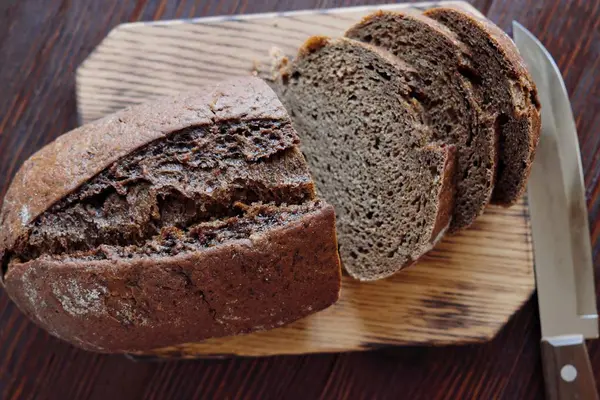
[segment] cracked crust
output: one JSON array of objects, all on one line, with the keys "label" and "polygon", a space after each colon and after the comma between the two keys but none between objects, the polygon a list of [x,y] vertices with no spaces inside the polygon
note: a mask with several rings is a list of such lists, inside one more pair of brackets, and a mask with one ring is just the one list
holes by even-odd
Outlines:
[{"label": "cracked crust", "polygon": [[27,315],[54,335],[89,350],[104,352],[124,352],[141,351],[208,338],[275,328],[325,308],[337,300],[340,288],[340,270],[335,237],[335,216],[333,207],[326,205],[289,224],[246,239],[238,240],[204,250],[171,257],[97,260],[78,262],[37,259],[12,266],[6,276],[5,285],[12,298]]},{"label": "cracked crust", "polygon": [[244,121],[263,118],[289,120],[286,111],[268,86],[260,78],[244,77],[221,82],[211,87],[203,88],[203,92],[165,98],[155,102],[134,106],[64,134],[34,154],[20,168],[6,194],[0,216],[0,260],[6,251],[11,249],[19,237],[26,233],[35,219],[55,203],[70,193],[111,164],[146,144],[188,127],[209,125],[232,119]]},{"label": "cracked crust", "polygon": [[[314,198],[314,188],[304,160],[297,147],[297,137],[286,112],[273,91],[263,81],[251,77],[227,81],[201,90],[199,94],[187,94],[134,107],[65,134],[30,158],[19,171],[7,194],[0,220],[0,258],[6,268],[4,286],[10,297],[30,318],[52,334],[85,349],[111,353],[139,351],[277,327],[328,307],[338,299],[341,279],[333,207]],[[161,184],[188,194],[183,201],[173,196],[160,207],[148,207]],[[165,170],[138,160],[155,160],[159,154],[170,163]],[[238,173],[227,176],[229,164],[217,163],[225,153]],[[278,164],[286,173],[283,185],[277,178],[278,170],[269,164]],[[107,226],[114,229],[102,236],[89,236],[89,231],[100,231]],[[268,140],[251,141],[246,135],[266,136]],[[199,196],[190,195],[184,186],[190,184]],[[136,219],[136,215],[152,212],[150,219]],[[211,131],[220,137],[209,139],[201,133]],[[269,121],[269,129],[263,130],[257,121]],[[114,188],[106,196],[105,186]],[[190,174],[173,174],[183,169]],[[139,236],[122,236],[129,231]],[[40,238],[27,245],[29,238]]]}]

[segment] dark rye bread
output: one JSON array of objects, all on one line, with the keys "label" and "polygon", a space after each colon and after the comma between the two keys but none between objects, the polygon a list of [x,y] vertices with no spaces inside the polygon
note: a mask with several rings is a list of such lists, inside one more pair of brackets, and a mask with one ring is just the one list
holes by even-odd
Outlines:
[{"label": "dark rye bread", "polygon": [[336,251],[333,209],[323,203],[308,202],[302,205],[261,208],[247,210],[256,217],[246,215],[213,223],[209,222],[194,225],[185,234],[168,230],[142,246],[113,247],[108,245],[94,252],[59,256],[45,256],[11,265],[5,281],[6,288],[12,298],[28,316],[54,335],[85,349],[110,353],[139,351],[206,339],[274,328],[325,308],[337,300],[340,282],[339,260]]},{"label": "dark rye bread", "polygon": [[365,18],[346,32],[347,37],[369,43],[389,51],[415,68],[418,78],[411,83],[417,91],[424,106],[427,124],[431,126],[435,138],[449,144],[456,145],[457,157],[456,199],[450,228],[453,232],[468,227],[482,214],[491,197],[496,173],[497,155],[497,135],[494,128],[493,114],[480,109],[476,85],[470,81],[471,74],[466,61],[462,55],[466,50],[461,42],[456,39],[455,35],[442,25],[420,14],[379,11]]},{"label": "dark rye bread", "polygon": [[499,27],[484,18],[480,18],[465,11],[451,8],[435,8],[426,11],[425,15],[440,22],[454,32],[467,47],[473,68],[474,76],[482,89],[483,97],[482,105],[484,109],[496,114],[499,128],[499,155],[498,174],[492,202],[508,206],[516,202],[524,192],[539,139],[541,123],[540,106],[535,86],[514,43]]},{"label": "dark rye bread", "polygon": [[409,84],[416,71],[392,55],[367,44],[344,38],[335,40],[322,37],[315,37],[308,40],[300,50],[297,58],[282,69],[277,87],[302,141],[302,149],[318,184],[318,191],[335,206],[342,263],[351,276],[363,280],[381,279],[412,263],[433,247],[448,226],[453,203],[454,147],[436,143],[431,131],[423,122],[424,110],[417,93],[413,92]]},{"label": "dark rye bread", "polygon": [[297,146],[298,139],[285,110],[271,89],[258,78],[242,78],[204,88],[197,94],[189,94],[131,108],[65,134],[24,162],[7,193],[1,213],[0,247],[3,263],[4,286],[11,297],[28,316],[53,334],[86,349],[109,352],[140,351],[214,337],[273,328],[295,320],[333,304],[339,295],[340,275],[333,208],[317,199],[307,165]]}]

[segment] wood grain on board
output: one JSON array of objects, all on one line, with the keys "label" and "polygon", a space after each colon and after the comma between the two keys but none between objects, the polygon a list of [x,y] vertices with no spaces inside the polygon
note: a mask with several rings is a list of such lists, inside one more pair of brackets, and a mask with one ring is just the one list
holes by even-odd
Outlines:
[{"label": "wood grain on board", "polygon": [[[492,338],[508,319],[530,296],[534,287],[532,250],[526,203],[522,202],[511,209],[491,207],[472,229],[444,240],[430,255],[413,267],[382,281],[363,284],[344,275],[340,302],[328,309],[287,326],[270,331],[235,337],[214,339],[157,350],[148,354],[183,357],[206,355],[233,355],[256,356],[365,350],[392,344],[445,344],[484,341]],[[377,9],[408,9],[406,4],[275,14],[122,25],[113,30],[77,71],[77,90],[79,111],[83,122],[88,122],[129,105],[159,96],[190,90],[219,79],[255,73],[266,78],[270,75],[273,57],[295,55],[299,46],[311,35],[339,36],[354,23]],[[413,8],[422,10],[440,3],[416,3]],[[466,3],[448,3],[478,12]]]},{"label": "wood grain on board", "polygon": [[302,43],[311,35],[340,36],[352,25],[376,10],[422,10],[441,4],[461,7],[478,14],[477,10],[467,3],[456,1],[444,2],[427,2],[412,4],[399,4],[281,13],[275,13],[199,19],[126,24],[116,27],[102,42],[77,70],[77,88],[78,108],[81,121],[86,123],[127,106],[163,95],[170,95],[190,90],[215,81],[239,75],[258,74],[263,77],[270,77],[273,61],[282,55],[294,56]]}]

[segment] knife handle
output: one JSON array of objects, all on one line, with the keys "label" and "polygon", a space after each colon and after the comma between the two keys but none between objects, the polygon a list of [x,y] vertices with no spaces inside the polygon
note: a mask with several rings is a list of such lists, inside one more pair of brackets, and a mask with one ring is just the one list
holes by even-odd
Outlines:
[{"label": "knife handle", "polygon": [[555,400],[577,399],[584,400],[598,400],[599,398],[587,349],[583,336],[570,337],[547,340],[542,340],[541,344],[544,376],[547,400]]}]

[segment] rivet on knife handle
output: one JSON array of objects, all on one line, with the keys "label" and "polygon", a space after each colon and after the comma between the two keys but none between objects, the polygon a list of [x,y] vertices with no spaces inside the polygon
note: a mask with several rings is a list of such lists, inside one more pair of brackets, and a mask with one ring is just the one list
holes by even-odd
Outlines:
[{"label": "rivet on knife handle", "polygon": [[588,400],[598,400],[599,398],[587,349],[583,336],[574,336],[561,338],[554,340],[542,340],[542,352],[544,377],[547,399],[552,400],[575,399]]}]

